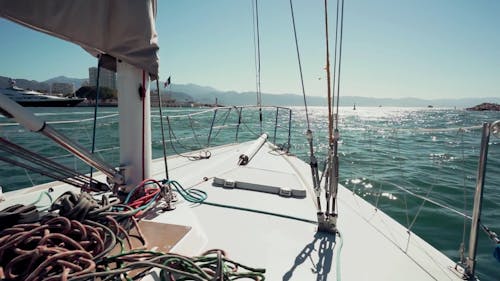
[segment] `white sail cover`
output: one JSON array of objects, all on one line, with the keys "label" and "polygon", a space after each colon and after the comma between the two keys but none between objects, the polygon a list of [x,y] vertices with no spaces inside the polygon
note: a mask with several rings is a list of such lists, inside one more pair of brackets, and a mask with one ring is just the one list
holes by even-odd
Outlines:
[{"label": "white sail cover", "polygon": [[156,0],[23,0],[0,0],[0,16],[9,20],[62,39],[78,44],[93,55],[102,54],[107,54],[146,71],[155,79],[158,75],[158,59],[157,52],[159,48],[155,26],[156,6]]}]

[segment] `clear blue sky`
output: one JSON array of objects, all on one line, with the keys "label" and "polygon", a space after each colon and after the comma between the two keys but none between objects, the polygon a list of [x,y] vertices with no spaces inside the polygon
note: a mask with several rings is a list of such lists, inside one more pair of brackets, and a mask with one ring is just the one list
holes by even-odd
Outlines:
[{"label": "clear blue sky", "polygon": [[[345,0],[345,16],[341,95],[388,97],[451,98],[474,97],[500,97],[500,1],[490,0]],[[221,90],[255,91],[255,74],[252,23],[252,0],[159,0],[157,25],[160,41],[160,74],[163,79],[171,75],[173,83],[192,83],[214,87]],[[0,75],[41,81],[60,75],[78,78],[87,78],[88,67],[96,65],[96,60],[79,47],[0,19],[1,56]],[[288,0],[259,1],[261,41],[262,91],[266,93],[301,93]],[[295,12],[307,94],[317,96],[326,94],[323,0],[294,0]],[[329,1],[331,43],[333,47],[336,1]]]}]

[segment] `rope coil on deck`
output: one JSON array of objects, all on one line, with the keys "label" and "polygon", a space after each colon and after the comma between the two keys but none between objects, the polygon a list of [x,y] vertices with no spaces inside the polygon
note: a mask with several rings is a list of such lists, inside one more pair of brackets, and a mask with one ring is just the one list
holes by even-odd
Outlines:
[{"label": "rope coil on deck", "polygon": [[92,271],[96,268],[93,257],[101,254],[105,249],[105,235],[102,230],[80,222],[62,217],[55,217],[44,223],[20,224],[2,231],[0,241],[0,259],[4,268],[5,277],[9,280],[53,280],[66,279]]},{"label": "rope coil on deck", "polygon": [[[16,205],[0,211],[0,216],[12,215],[16,218],[8,225],[0,232],[0,279],[19,281],[24,280],[34,281],[41,280],[137,280],[149,274],[152,269],[158,269],[162,280],[233,280],[245,278],[256,280],[264,280],[265,270],[245,266],[229,259],[223,250],[210,250],[197,257],[187,257],[180,255],[146,250],[147,244],[135,217],[148,210],[164,197],[175,188],[187,201],[200,203],[206,199],[206,192],[195,190],[186,190],[176,181],[165,181],[161,183],[155,180],[149,179],[141,183],[132,190],[123,203],[117,197],[102,195],[97,199],[89,193],[80,193],[66,192],[56,199],[47,213],[38,213],[34,205]],[[19,215],[25,210],[33,213],[28,220]],[[138,239],[141,243],[134,248],[132,238]],[[131,234],[135,228],[137,234]]]}]

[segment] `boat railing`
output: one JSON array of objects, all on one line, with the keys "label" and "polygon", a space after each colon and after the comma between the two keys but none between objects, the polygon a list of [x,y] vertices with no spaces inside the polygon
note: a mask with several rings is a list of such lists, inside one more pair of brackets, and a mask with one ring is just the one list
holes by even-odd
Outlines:
[{"label": "boat railing", "polygon": [[[398,128],[365,124],[364,126],[344,127],[341,147],[342,159],[340,168],[342,181],[347,188],[373,204],[375,209],[380,209],[398,221],[410,231],[418,234],[463,266],[470,276],[474,276],[474,267],[472,263],[480,259],[479,267],[486,268],[495,265],[491,253],[491,244],[485,241],[478,244],[477,258],[469,240],[476,239],[479,230],[487,234],[479,239],[489,238],[495,245],[498,252],[500,240],[491,227],[495,228],[500,215],[489,212],[478,221],[478,207],[473,208],[473,202],[477,200],[479,181],[484,181],[484,199],[483,206],[485,210],[494,210],[498,204],[497,195],[493,192],[499,184],[497,175],[500,171],[500,144],[499,139],[484,140],[484,125],[469,124],[465,126],[441,128]],[[485,154],[485,147],[490,147],[487,166]],[[442,227],[446,227],[452,231],[441,232]],[[470,234],[466,231],[471,225],[473,230]],[[439,230],[438,235],[428,235]],[[499,135],[500,128],[495,131]],[[435,231],[430,230],[436,225]]]},{"label": "boat railing", "polygon": [[[207,150],[216,145],[253,140],[262,131],[268,133],[270,141],[286,151],[290,148],[292,112],[290,108],[265,106],[261,108],[262,116],[262,127],[255,120],[259,120],[259,108],[255,106],[238,106],[234,107],[165,109],[163,117],[166,125],[164,129],[166,137],[165,141],[168,155],[176,154],[189,157],[191,152],[197,150]],[[89,173],[89,167],[73,155],[62,149],[43,136],[29,131],[23,127],[7,118],[0,120],[0,137],[4,138],[43,156],[73,169],[81,173]],[[75,112],[46,112],[37,114],[41,119],[63,133],[70,139],[89,149],[92,145],[93,118],[90,110],[81,109]],[[119,167],[119,148],[118,115],[114,109],[105,109],[97,118],[95,153],[98,157],[113,166]],[[17,180],[6,184],[1,182],[5,191],[40,184],[52,180],[26,170],[0,162],[0,177],[8,175],[16,175]],[[153,158],[163,157],[161,135],[160,118],[158,111],[152,108],[152,134]]]},{"label": "boat railing", "polygon": [[[275,106],[233,106],[229,107],[216,107],[186,114],[170,115],[170,114],[163,117],[165,119],[169,138],[169,143],[178,143],[179,146],[184,146],[186,142],[182,145],[178,139],[179,133],[177,132],[182,131],[180,135],[186,137],[191,134],[190,139],[194,140],[197,145],[193,147],[191,142],[191,149],[203,149],[215,145],[219,145],[232,139],[236,142],[251,140],[262,133],[266,133],[270,136],[269,140],[283,150],[288,151],[290,147],[292,128],[291,122],[292,118],[292,111],[290,108]],[[159,115],[153,115],[153,123],[159,123]],[[221,131],[232,129],[231,133]],[[254,120],[260,120],[261,116],[263,117],[259,123]],[[203,138],[203,142],[199,140]],[[191,130],[184,130],[187,128]]]},{"label": "boat railing", "polygon": [[[457,244],[461,239],[463,224],[470,224],[472,216],[471,210],[479,150],[481,125],[471,124],[464,126],[441,128],[415,128],[400,126],[378,126],[374,124],[360,124],[340,119],[341,136],[340,151],[341,162],[340,171],[342,184],[397,220],[409,230],[420,235],[446,253],[455,260],[459,258]],[[263,131],[269,133],[269,139],[285,151],[292,151],[300,158],[307,162],[307,151],[303,133],[305,129],[300,122],[300,110],[292,127],[292,110],[284,107],[262,107],[262,126],[259,121],[259,107],[253,106],[236,107],[221,107],[205,109],[193,108],[178,110],[166,109],[164,119],[168,154],[190,155],[193,150],[207,150],[216,145],[252,140]],[[0,136],[41,153],[81,172],[88,173],[88,167],[63,150],[57,148],[36,134],[28,131],[4,118],[0,123]],[[96,153],[109,163],[119,166],[118,135],[118,120],[116,112],[101,112],[97,125]],[[41,116],[72,139],[87,147],[91,145],[92,119],[89,111],[79,115],[75,113],[70,118],[60,114],[48,114]],[[494,188],[489,181],[498,184],[497,176],[500,172],[500,144],[497,138],[491,138],[485,188],[485,209],[495,209],[495,195],[488,196]],[[0,162],[0,174],[19,179],[9,186],[1,183],[5,190],[39,184],[50,180]],[[153,107],[152,122],[153,158],[161,157],[160,117]],[[500,214],[488,213],[479,226],[491,237],[499,237],[493,235],[494,223],[500,219]],[[425,236],[434,223],[454,230],[434,236]],[[320,153],[327,146],[326,139],[315,142],[319,160],[326,157]],[[323,124],[313,124],[317,136],[326,135]],[[479,255],[491,254],[488,246],[483,243],[479,245]]]}]

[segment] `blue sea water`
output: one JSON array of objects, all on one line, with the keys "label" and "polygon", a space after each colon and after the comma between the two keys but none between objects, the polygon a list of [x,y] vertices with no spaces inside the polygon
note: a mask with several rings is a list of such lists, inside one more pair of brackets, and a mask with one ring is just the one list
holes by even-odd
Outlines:
[{"label": "blue sea water", "polygon": [[[355,110],[346,107],[340,108],[339,127],[341,138],[339,149],[341,183],[409,228],[454,260],[459,260],[459,250],[462,239],[468,245],[468,232],[464,233],[464,218],[449,210],[402,191],[408,190],[420,196],[426,196],[439,204],[470,215],[476,179],[482,123],[500,120],[500,112],[472,112],[459,109],[435,108],[409,108],[359,107]],[[238,125],[239,111],[235,109],[218,109],[216,114],[214,110],[169,108],[164,110],[165,120],[168,155],[179,153],[188,156],[190,151],[230,142],[252,140],[261,131],[269,133],[270,139],[283,146],[288,143],[288,111],[281,108],[276,116],[276,109],[263,109],[263,126],[258,123],[258,111],[247,108],[242,110],[240,126]],[[52,123],[54,127],[86,147],[91,148],[93,108],[32,108],[40,118]],[[15,125],[12,120],[0,116],[0,136],[24,147],[42,154],[79,171],[87,173],[89,168],[44,137]],[[500,138],[490,138],[482,218],[482,224],[500,233]],[[98,155],[113,165],[119,165],[117,108],[100,108],[97,124],[96,148]],[[6,191],[35,185],[52,180],[0,162],[0,185]],[[310,127],[314,135],[314,146],[321,167],[328,147],[327,107],[310,107],[309,112]],[[293,108],[290,139],[290,151],[308,163],[309,149],[304,133],[308,128],[304,108]],[[482,232],[479,239],[478,262],[478,274],[481,280],[500,280],[500,265],[493,257],[494,243]],[[152,120],[153,138],[153,158],[163,157],[158,109],[153,109]],[[188,113],[196,113],[188,117],[173,117]],[[275,131],[275,123],[280,123],[279,127]],[[466,227],[470,225],[469,221],[465,221]]]}]

